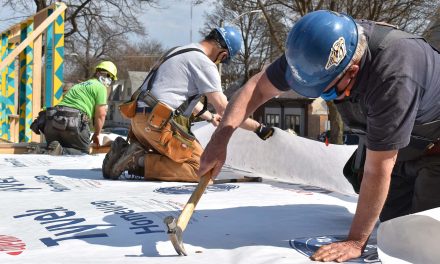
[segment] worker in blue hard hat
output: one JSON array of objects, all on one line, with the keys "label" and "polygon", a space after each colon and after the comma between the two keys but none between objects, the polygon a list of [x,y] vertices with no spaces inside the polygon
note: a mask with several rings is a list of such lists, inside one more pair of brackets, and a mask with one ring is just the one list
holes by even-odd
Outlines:
[{"label": "worker in blue hard hat", "polygon": [[366,20],[354,20],[348,15],[325,10],[320,10],[305,15],[292,28],[287,38],[285,53],[265,70],[254,76],[242,88],[240,94],[228,105],[226,112],[201,157],[200,175],[212,170],[217,175],[225,161],[227,144],[234,130],[259,106],[271,98],[291,89],[306,97],[319,97],[334,101],[345,124],[362,135],[361,143],[344,168],[344,174],[359,194],[358,206],[346,241],[324,245],[312,256],[313,260],[342,262],[360,256],[378,219],[382,221],[440,206],[440,103],[440,53],[422,38],[402,31],[393,26]]},{"label": "worker in blue hard hat", "polygon": [[237,28],[230,26],[226,26],[224,27],[220,27],[216,28],[208,35],[206,39],[211,39],[209,38],[217,39],[221,47],[226,48],[228,52],[227,55],[221,62],[227,63],[234,57],[238,54],[241,48],[241,43],[242,41],[241,34]]},{"label": "worker in blue hard hat", "polygon": [[[131,119],[131,132],[129,138],[130,144],[120,138],[114,141],[109,152],[105,157],[102,168],[104,178],[117,179],[127,171],[131,178],[140,178],[148,180],[194,182],[200,181],[197,175],[202,147],[190,130],[194,117],[200,117],[216,126],[221,118],[228,102],[222,90],[219,72],[216,64],[229,61],[240,52],[242,39],[240,31],[230,25],[213,29],[202,41],[173,49],[167,52],[159,61],[147,77],[129,104],[134,104],[133,113],[128,113],[129,107],[120,107],[121,112]],[[265,126],[252,119],[248,119],[243,123],[242,128],[255,132],[260,138],[265,139],[273,134],[273,128]],[[211,112],[206,107],[209,102],[215,111]],[[204,104],[199,102],[203,98]]]}]

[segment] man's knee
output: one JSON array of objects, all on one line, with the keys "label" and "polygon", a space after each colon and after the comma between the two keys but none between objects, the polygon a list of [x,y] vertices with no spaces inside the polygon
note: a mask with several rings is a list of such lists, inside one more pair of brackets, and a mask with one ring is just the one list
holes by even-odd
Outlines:
[{"label": "man's knee", "polygon": [[148,153],[145,157],[144,162],[144,178],[147,180],[174,181],[183,182],[197,182],[199,181],[198,177],[196,173],[196,169],[191,165],[187,163],[178,163],[173,161],[167,157],[163,155],[159,154]]},{"label": "man's knee", "polygon": [[413,213],[422,211],[438,207],[440,207],[440,191],[439,193],[440,185],[440,156],[435,157],[429,157],[424,160],[425,162],[423,167],[419,171],[415,182],[414,191],[412,211]]}]

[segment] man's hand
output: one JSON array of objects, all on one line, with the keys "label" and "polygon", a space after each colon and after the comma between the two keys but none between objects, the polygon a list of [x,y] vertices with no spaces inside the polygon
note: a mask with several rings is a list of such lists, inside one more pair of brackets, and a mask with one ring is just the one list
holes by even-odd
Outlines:
[{"label": "man's hand", "polygon": [[200,167],[197,174],[201,177],[207,174],[211,174],[210,175],[213,180],[219,174],[222,167],[225,162],[227,153],[227,146],[230,136],[225,136],[218,133],[214,133],[209,142],[204,150],[200,160]]},{"label": "man's hand", "polygon": [[363,251],[364,243],[357,241],[351,240],[347,240],[349,241],[337,242],[322,246],[311,256],[311,259],[315,261],[330,262],[330,261],[343,262],[355,258],[360,257]]},{"label": "man's hand", "polygon": [[94,133],[92,137],[92,142],[96,144],[97,147],[100,147],[99,134],[98,132],[98,134]]},{"label": "man's hand", "polygon": [[212,119],[207,122],[209,122],[215,127],[217,127],[221,121],[221,117],[222,118],[220,115],[216,114],[212,114]]},{"label": "man's hand", "polygon": [[254,131],[258,136],[259,137],[263,140],[265,140],[270,137],[274,134],[274,128],[271,126],[265,126],[264,124],[260,124],[260,126]]}]

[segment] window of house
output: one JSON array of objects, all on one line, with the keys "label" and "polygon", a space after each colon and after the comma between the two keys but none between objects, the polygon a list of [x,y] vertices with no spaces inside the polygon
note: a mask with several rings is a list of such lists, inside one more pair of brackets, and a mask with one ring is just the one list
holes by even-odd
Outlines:
[{"label": "window of house", "polygon": [[298,134],[300,133],[300,116],[298,115],[285,115],[285,123],[286,129],[290,129],[289,128],[293,130]]},{"label": "window of house", "polygon": [[280,115],[276,114],[266,114],[266,125],[274,126],[275,127],[279,127],[280,121]]}]

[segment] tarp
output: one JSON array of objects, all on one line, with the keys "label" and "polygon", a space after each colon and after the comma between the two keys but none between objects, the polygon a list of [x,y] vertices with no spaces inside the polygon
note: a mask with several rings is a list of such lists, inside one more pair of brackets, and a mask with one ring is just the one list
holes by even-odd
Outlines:
[{"label": "tarp", "polygon": [[395,264],[404,263],[419,263],[423,264],[432,263],[439,263],[440,257],[440,252],[438,242],[440,239],[440,208],[437,208],[410,215],[404,216],[387,221],[381,224],[378,230],[378,243],[381,259],[386,263],[391,263]]},{"label": "tarp", "polygon": [[[341,173],[346,162],[358,146],[338,145],[331,144],[327,146],[324,143],[297,136],[279,129],[276,129],[274,136],[265,141],[260,140],[254,133],[241,129],[237,129],[228,146],[227,160],[226,163],[234,167],[251,171],[256,174],[260,174],[274,179],[287,180],[292,182],[316,186],[347,194],[354,194],[353,188]],[[195,133],[203,145],[207,144],[214,129],[212,126],[204,126],[200,123],[195,126]]]}]

